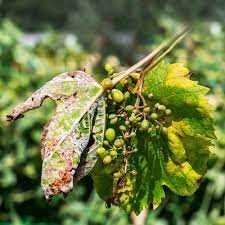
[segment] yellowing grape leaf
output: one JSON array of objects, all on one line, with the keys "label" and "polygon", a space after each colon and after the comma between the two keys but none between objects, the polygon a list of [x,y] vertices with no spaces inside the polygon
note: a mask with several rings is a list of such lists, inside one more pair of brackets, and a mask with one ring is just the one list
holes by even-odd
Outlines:
[{"label": "yellowing grape leaf", "polygon": [[[174,64],[168,64],[163,62],[146,75],[143,94],[146,96],[153,93],[150,106],[158,102],[164,105],[173,111],[167,121],[162,125],[168,128],[166,134],[157,129],[149,134],[137,133],[137,151],[129,160],[130,165],[134,165],[138,175],[133,179],[134,187],[133,194],[129,196],[129,203],[124,206],[125,210],[139,213],[151,204],[153,208],[158,207],[165,196],[163,188],[164,185],[177,194],[185,196],[193,194],[198,187],[207,167],[207,162],[210,152],[210,147],[215,136],[211,117],[210,116],[211,108],[205,96],[209,89],[198,84],[197,82],[190,80],[189,70],[178,63]],[[159,126],[163,122],[158,119]]]}]

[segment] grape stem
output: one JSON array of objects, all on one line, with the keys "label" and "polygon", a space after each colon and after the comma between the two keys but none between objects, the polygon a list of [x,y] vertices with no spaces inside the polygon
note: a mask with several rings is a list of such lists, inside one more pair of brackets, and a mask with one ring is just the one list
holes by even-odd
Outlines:
[{"label": "grape stem", "polygon": [[117,74],[112,80],[113,86],[114,86],[120,81],[123,79],[125,79],[132,73],[138,70],[140,70],[145,74],[155,67],[177,44],[186,36],[189,31],[189,29],[188,27],[184,27],[181,32],[176,35],[170,40],[166,42],[161,44],[161,45],[146,56],[138,62],[126,70]]}]

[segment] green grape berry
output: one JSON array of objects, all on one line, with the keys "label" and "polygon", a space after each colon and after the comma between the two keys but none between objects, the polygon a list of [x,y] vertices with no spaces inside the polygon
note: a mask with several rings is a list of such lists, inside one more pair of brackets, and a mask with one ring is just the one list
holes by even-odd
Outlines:
[{"label": "green grape berry", "polygon": [[110,124],[116,124],[118,120],[117,116],[116,118],[114,118],[110,120]]},{"label": "green grape berry", "polygon": [[130,97],[130,93],[127,91],[126,93],[125,91],[124,98],[127,99]]},{"label": "green grape berry", "polygon": [[146,113],[150,112],[150,107],[145,107],[143,111]]},{"label": "green grape berry", "polygon": [[157,108],[159,109],[157,110],[165,111],[166,109],[167,108],[163,105],[159,105]]},{"label": "green grape berry", "polygon": [[166,109],[165,112],[166,115],[170,115],[172,113],[171,109]]},{"label": "green grape berry", "polygon": [[108,155],[104,157],[103,162],[105,165],[108,164],[110,164],[112,161],[112,157],[109,155]]},{"label": "green grape berry", "polygon": [[153,94],[151,92],[149,95],[148,93],[148,97],[150,100],[153,96]]},{"label": "green grape berry", "polygon": [[114,70],[111,64],[107,63],[106,62],[105,66],[104,66],[106,71],[110,74],[111,74],[115,71]]},{"label": "green grape berry", "polygon": [[112,150],[111,149],[110,154],[113,158],[116,158],[117,156],[117,151],[116,150]]},{"label": "green grape berry", "polygon": [[116,139],[114,142],[115,147],[119,148],[123,147],[124,143],[124,140],[122,139]]},{"label": "green grape berry", "polygon": [[108,128],[105,133],[105,135],[106,139],[110,142],[114,141],[116,134],[115,135],[115,130],[112,128]]},{"label": "green grape berry", "polygon": [[124,125],[120,125],[119,128],[121,131],[126,131],[126,127]]},{"label": "green grape berry", "polygon": [[116,117],[116,115],[114,114],[109,114],[109,119],[117,118]]},{"label": "green grape berry", "polygon": [[141,122],[141,127],[143,130],[147,130],[149,127],[149,121],[145,119]]},{"label": "green grape berry", "polygon": [[161,105],[157,102],[154,106],[156,107],[154,108],[157,108]]},{"label": "green grape berry", "polygon": [[130,125],[130,121],[128,120],[126,120],[125,123],[126,126],[129,126]]},{"label": "green grape berry", "polygon": [[109,146],[109,142],[106,140],[104,140],[103,143],[105,146]]},{"label": "green grape berry", "polygon": [[100,147],[96,150],[97,154],[101,157],[104,157],[106,153],[106,151],[104,147]]},{"label": "green grape berry", "polygon": [[130,134],[130,137],[135,137],[136,135],[136,134],[133,130]]},{"label": "green grape berry", "polygon": [[130,173],[132,174],[130,175],[136,176],[137,175],[137,171],[136,170],[132,170]]},{"label": "green grape berry", "polygon": [[103,87],[105,90],[112,89],[113,88],[113,84],[111,79],[110,78],[107,78],[103,79],[103,81],[101,83]]},{"label": "green grape berry", "polygon": [[157,113],[153,113],[149,116],[154,120],[156,120],[158,118],[158,114]]},{"label": "green grape berry", "polygon": [[122,174],[119,170],[117,173],[116,171],[113,175],[115,178],[119,178],[123,175]]},{"label": "green grape berry", "polygon": [[167,134],[167,128],[165,127],[163,127],[162,130],[163,133],[166,134]]},{"label": "green grape berry", "polygon": [[125,108],[126,111],[128,112],[132,112],[134,108],[134,106],[132,105],[127,105]]},{"label": "green grape berry", "polygon": [[120,103],[124,100],[124,95],[121,91],[117,89],[113,89],[112,92],[112,98],[115,102]]}]

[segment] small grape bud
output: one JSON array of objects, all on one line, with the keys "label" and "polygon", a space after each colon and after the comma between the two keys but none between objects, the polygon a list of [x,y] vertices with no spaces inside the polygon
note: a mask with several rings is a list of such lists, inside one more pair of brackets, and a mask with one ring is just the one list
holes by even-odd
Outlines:
[{"label": "small grape bud", "polygon": [[153,128],[151,127],[149,128],[148,129],[148,133],[151,133],[153,130]]},{"label": "small grape bud", "polygon": [[124,125],[120,125],[119,128],[121,131],[126,131],[126,127]]},{"label": "small grape bud", "polygon": [[148,93],[148,97],[150,100],[153,96],[153,94],[151,92],[149,95]]},{"label": "small grape bud", "polygon": [[105,146],[109,146],[109,142],[106,140],[104,140],[103,143]]},{"label": "small grape bud", "polygon": [[133,112],[133,113],[138,114],[139,112],[139,110],[138,109],[134,109]]},{"label": "small grape bud", "polygon": [[124,100],[124,96],[122,92],[121,91],[117,89],[113,89],[112,92],[112,97],[115,102],[119,103],[123,101]]},{"label": "small grape bud", "polygon": [[127,99],[130,97],[130,93],[128,91],[124,93],[124,98]]},{"label": "small grape bud", "polygon": [[108,128],[105,133],[105,136],[108,141],[111,142],[115,139],[116,133],[115,135],[115,130],[112,128]]},{"label": "small grape bud", "polygon": [[133,130],[130,134],[130,137],[135,137],[136,135],[136,134]]},{"label": "small grape bud", "polygon": [[146,113],[150,112],[150,107],[145,107],[143,111]]},{"label": "small grape bud", "polygon": [[149,127],[149,121],[145,119],[141,122],[141,127],[143,130],[147,130]]},{"label": "small grape bud", "polygon": [[157,107],[158,109],[158,107],[160,104],[158,102],[154,105],[156,109]]},{"label": "small grape bud", "polygon": [[116,171],[113,175],[115,178],[119,178],[123,175],[122,174],[119,170],[117,173]]},{"label": "small grape bud", "polygon": [[154,120],[156,120],[158,118],[158,114],[157,113],[153,113],[149,116]]},{"label": "small grape bud", "polygon": [[159,109],[157,110],[165,111],[166,109],[167,108],[163,105],[159,105],[157,108]]},{"label": "small grape bud", "polygon": [[116,115],[114,114],[109,114],[108,118],[109,116],[109,120],[110,119],[116,118]]},{"label": "small grape bud", "polygon": [[163,133],[166,134],[167,134],[167,128],[165,127],[163,127],[162,130]]},{"label": "small grape bud", "polygon": [[116,150],[112,150],[111,149],[110,154],[113,158],[116,158],[117,156],[117,151]]},{"label": "small grape bud", "polygon": [[129,75],[134,79],[137,80],[140,78],[140,73],[134,72]]},{"label": "small grape bud", "polygon": [[135,106],[129,105],[128,104],[125,108],[125,110],[129,112],[133,111],[134,107]]},{"label": "small grape bud", "polygon": [[128,120],[126,120],[125,123],[126,126],[129,126],[130,125],[130,121]]},{"label": "small grape bud", "polygon": [[165,113],[166,115],[170,115],[172,113],[171,109],[166,109]]},{"label": "small grape bud", "polygon": [[132,170],[131,173],[131,175],[136,176],[137,175],[137,171],[136,170]]},{"label": "small grape bud", "polygon": [[108,155],[104,157],[103,162],[104,164],[108,164],[111,163],[112,159],[113,158],[109,155]]},{"label": "small grape bud", "polygon": [[122,139],[116,139],[114,142],[115,147],[120,148],[124,145],[124,140]]},{"label": "small grape bud", "polygon": [[107,74],[111,74],[115,71],[114,70],[111,64],[107,63],[106,63],[104,67],[105,67],[105,70],[109,73]]},{"label": "small grape bud", "polygon": [[117,116],[116,118],[114,118],[110,120],[110,124],[116,124],[118,120]]},{"label": "small grape bud", "polygon": [[110,78],[107,78],[103,79],[103,81],[101,83],[103,87],[105,90],[112,89],[113,88],[113,84],[111,79]]}]

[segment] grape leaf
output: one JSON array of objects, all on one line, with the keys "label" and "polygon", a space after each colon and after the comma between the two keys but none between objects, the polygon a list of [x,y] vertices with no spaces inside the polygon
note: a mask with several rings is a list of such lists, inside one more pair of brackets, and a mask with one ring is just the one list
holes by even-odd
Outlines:
[{"label": "grape leaf", "polygon": [[74,181],[75,183],[88,174],[92,169],[94,167],[97,160],[97,156],[96,151],[97,148],[102,145],[104,137],[105,125],[106,116],[105,107],[105,102],[104,97],[101,97],[95,102],[96,106],[96,114],[93,119],[92,134],[91,133],[93,143],[89,146],[85,150],[82,154],[80,162],[77,169],[74,177]]},{"label": "grape leaf", "polygon": [[129,210],[135,210],[136,213],[140,213],[142,209],[147,207],[151,202],[154,209],[161,203],[161,199],[165,196],[162,185],[164,185],[178,194],[183,196],[190,195],[198,188],[200,181],[206,170],[207,162],[210,152],[210,147],[215,136],[211,117],[210,116],[211,108],[205,95],[208,91],[208,88],[198,85],[197,82],[190,80],[188,69],[179,64],[168,64],[163,62],[145,76],[144,91],[145,95],[153,94],[153,102],[163,104],[168,108],[172,109],[171,120],[167,125],[167,135],[163,135],[157,131],[153,134],[149,135],[137,134],[137,145],[138,151],[130,158],[130,163],[134,165],[137,171],[137,175],[133,182],[135,187],[133,194],[130,198],[130,206]]},{"label": "grape leaf", "polygon": [[[47,83],[24,102],[13,109],[12,113],[7,116],[8,120],[15,120],[21,117],[26,112],[32,109],[40,107],[45,98],[49,98],[55,101],[57,105],[56,112],[44,129],[42,139],[42,150],[41,148],[43,162],[42,185],[46,198],[50,197],[61,192],[66,193],[72,189],[73,185],[73,177],[75,170],[77,167],[82,153],[87,146],[92,128],[91,125],[94,109],[91,109],[92,105],[103,92],[102,88],[92,77],[81,71],[77,71],[70,73],[64,73],[57,76]],[[90,112],[86,114],[87,110]]]}]

